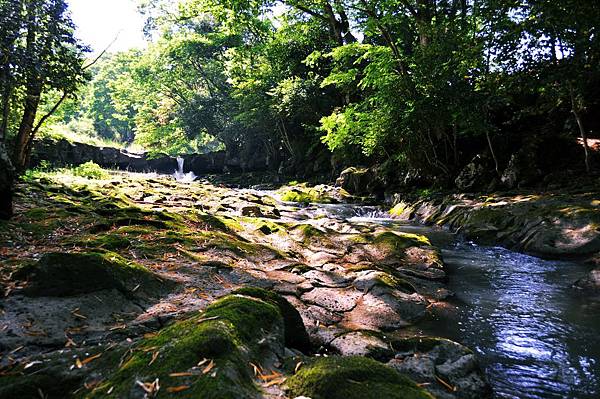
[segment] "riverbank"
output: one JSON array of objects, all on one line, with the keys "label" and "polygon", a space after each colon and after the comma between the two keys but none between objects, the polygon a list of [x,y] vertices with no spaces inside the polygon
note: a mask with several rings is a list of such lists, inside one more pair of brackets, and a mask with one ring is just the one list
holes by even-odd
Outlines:
[{"label": "riverbank", "polygon": [[[597,267],[600,263],[600,192],[589,190],[566,193],[560,191],[540,193],[525,192],[506,194],[477,195],[459,194],[413,199],[406,195],[396,194],[390,198],[391,204],[390,214],[399,219],[444,227],[461,234],[467,239],[486,245],[500,245],[510,249],[548,259],[575,259]],[[582,288],[598,290],[600,281],[595,278],[597,271],[593,271],[590,276],[581,280],[577,285]]]},{"label": "riverbank", "polygon": [[413,335],[408,331],[437,309],[449,307],[444,261],[424,235],[397,232],[384,226],[329,217],[326,207],[308,204],[316,197],[323,202],[343,201],[345,193],[324,186],[301,198],[302,186],[277,192],[233,189],[202,182],[183,184],[165,176],[102,171],[92,177],[66,171],[30,173],[17,189],[16,218],[0,225],[2,286],[5,292],[2,315],[0,398],[33,397],[41,393],[50,397],[176,397],[202,391],[216,397],[249,397],[280,398],[301,396],[331,398],[405,397],[478,398],[491,394],[472,351],[458,343],[439,338]]}]

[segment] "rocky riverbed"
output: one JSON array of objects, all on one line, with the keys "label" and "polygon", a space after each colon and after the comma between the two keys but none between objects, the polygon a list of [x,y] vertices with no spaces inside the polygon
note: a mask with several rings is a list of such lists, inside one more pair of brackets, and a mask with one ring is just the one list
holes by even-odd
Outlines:
[{"label": "rocky riverbed", "polygon": [[168,177],[114,172],[92,180],[66,172],[30,174],[17,192],[17,218],[0,226],[2,299],[0,347],[0,397],[215,397],[396,398],[481,398],[491,393],[472,351],[458,343],[434,337],[412,336],[410,328],[436,309],[450,306],[443,259],[425,236],[393,231],[383,226],[330,218],[322,208],[307,205],[310,199],[333,203],[349,199],[347,193],[323,185],[307,192],[301,187],[272,192],[232,189],[204,182],[181,184]]}]

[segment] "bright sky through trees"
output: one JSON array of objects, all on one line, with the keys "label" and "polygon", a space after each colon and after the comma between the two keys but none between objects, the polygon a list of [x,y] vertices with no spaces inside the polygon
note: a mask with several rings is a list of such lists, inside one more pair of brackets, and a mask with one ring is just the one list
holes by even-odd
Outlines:
[{"label": "bright sky through trees", "polygon": [[118,34],[118,39],[110,48],[111,52],[125,50],[135,47],[144,47],[145,43],[142,32],[143,19],[136,10],[136,6],[134,0],[68,0],[74,21],[78,28],[76,36],[91,47],[95,54],[107,47]]}]

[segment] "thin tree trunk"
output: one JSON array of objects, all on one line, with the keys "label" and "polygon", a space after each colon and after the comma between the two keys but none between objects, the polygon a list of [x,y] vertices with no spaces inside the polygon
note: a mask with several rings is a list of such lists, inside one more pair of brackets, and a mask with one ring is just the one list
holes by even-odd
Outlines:
[{"label": "thin tree trunk", "polygon": [[499,171],[499,165],[493,146],[491,138],[486,128],[486,137],[488,145],[492,158],[494,162],[496,174],[500,177],[501,177],[501,175]]},{"label": "thin tree trunk", "polygon": [[579,107],[577,106],[573,88],[571,84],[569,88],[570,94],[571,105],[572,109],[571,110],[577,122],[584,149],[584,156],[586,171],[588,174],[591,172],[591,168],[589,156],[590,152],[587,135],[580,112]]}]

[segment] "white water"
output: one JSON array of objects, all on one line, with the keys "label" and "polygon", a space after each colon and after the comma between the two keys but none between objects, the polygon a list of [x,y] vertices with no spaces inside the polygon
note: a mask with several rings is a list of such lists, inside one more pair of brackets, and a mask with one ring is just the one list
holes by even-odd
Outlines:
[{"label": "white water", "polygon": [[178,169],[179,170],[174,171],[173,177],[178,181],[183,182],[192,182],[196,180],[197,176],[191,171],[187,173],[184,173],[183,166],[184,168],[184,159],[181,157],[177,157]]}]

